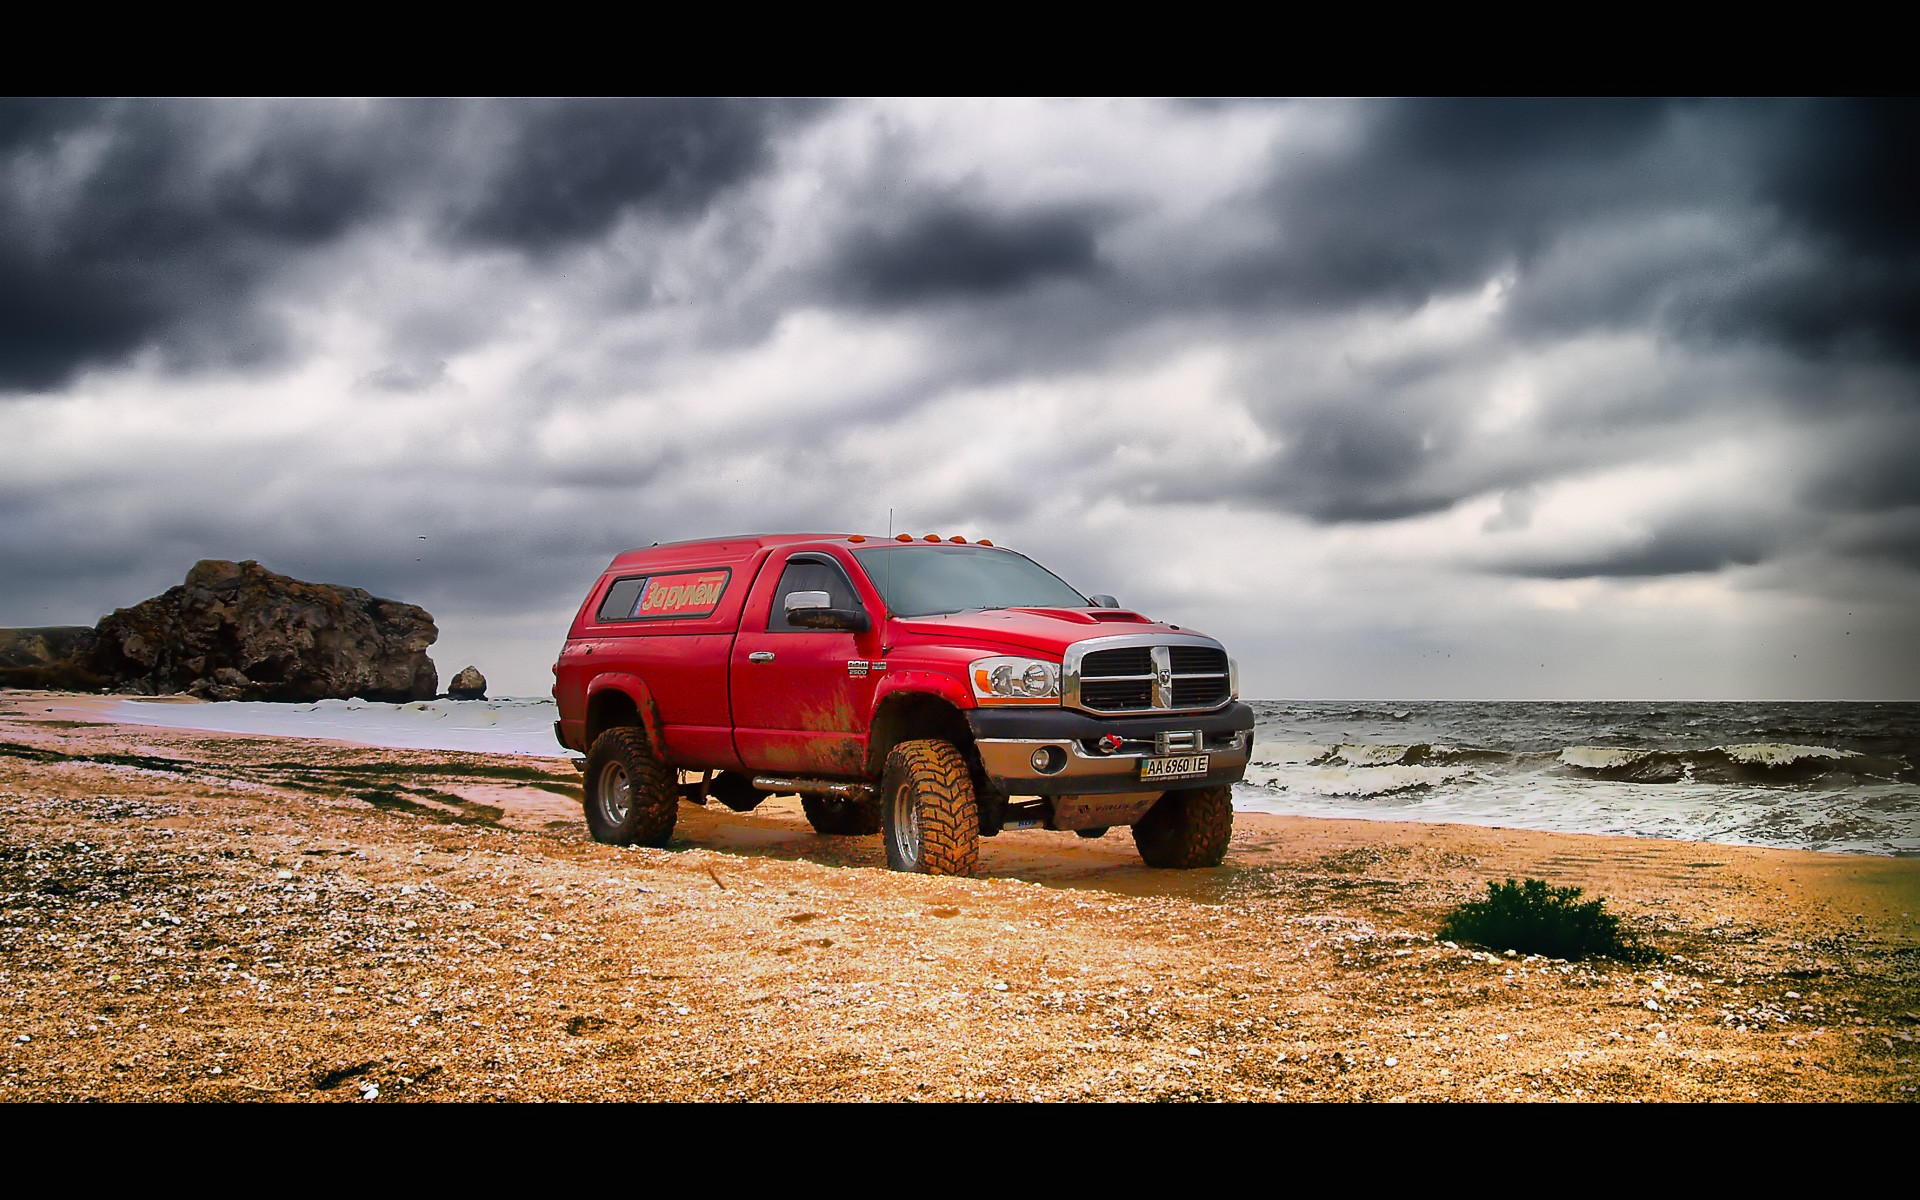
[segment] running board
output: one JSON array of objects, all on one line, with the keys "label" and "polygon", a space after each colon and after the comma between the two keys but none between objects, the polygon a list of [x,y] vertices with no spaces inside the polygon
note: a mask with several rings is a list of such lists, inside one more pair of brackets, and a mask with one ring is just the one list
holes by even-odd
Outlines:
[{"label": "running board", "polygon": [[876,789],[869,784],[801,778],[757,776],[751,780],[756,789],[777,794],[797,794],[826,795],[856,801],[870,801],[876,794]]}]

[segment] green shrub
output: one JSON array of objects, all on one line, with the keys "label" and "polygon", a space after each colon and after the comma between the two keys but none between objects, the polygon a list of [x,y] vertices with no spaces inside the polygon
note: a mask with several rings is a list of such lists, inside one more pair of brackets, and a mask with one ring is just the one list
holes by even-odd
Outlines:
[{"label": "green shrub", "polygon": [[1628,962],[1644,961],[1654,956],[1652,950],[1621,934],[1619,916],[1606,912],[1604,899],[1580,902],[1581,888],[1555,886],[1534,877],[1518,883],[1510,877],[1503,883],[1489,882],[1487,899],[1463,903],[1449,913],[1440,927],[1440,938],[1472,942],[1493,950],[1511,950],[1563,959],[1605,956]]}]

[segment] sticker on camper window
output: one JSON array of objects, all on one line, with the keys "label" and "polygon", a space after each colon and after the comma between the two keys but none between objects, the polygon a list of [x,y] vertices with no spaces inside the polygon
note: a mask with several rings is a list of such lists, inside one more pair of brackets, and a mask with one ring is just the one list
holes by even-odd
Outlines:
[{"label": "sticker on camper window", "polygon": [[654,576],[645,580],[629,614],[629,619],[707,616],[715,610],[731,573],[725,569]]}]

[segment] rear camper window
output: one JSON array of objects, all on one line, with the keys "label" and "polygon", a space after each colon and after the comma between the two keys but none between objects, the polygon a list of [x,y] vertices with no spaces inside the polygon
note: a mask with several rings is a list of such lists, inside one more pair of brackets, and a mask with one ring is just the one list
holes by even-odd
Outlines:
[{"label": "rear camper window", "polygon": [[715,611],[730,579],[730,569],[618,578],[608,590],[598,612],[599,622],[614,622],[657,619],[706,617]]}]

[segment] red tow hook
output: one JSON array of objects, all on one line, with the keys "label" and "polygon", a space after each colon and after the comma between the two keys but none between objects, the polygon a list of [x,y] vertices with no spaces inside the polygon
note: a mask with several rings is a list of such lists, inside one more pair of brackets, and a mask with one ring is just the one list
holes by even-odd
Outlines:
[{"label": "red tow hook", "polygon": [[1100,751],[1105,754],[1112,754],[1119,750],[1123,744],[1123,739],[1115,734],[1110,733],[1099,738],[1097,744]]}]

